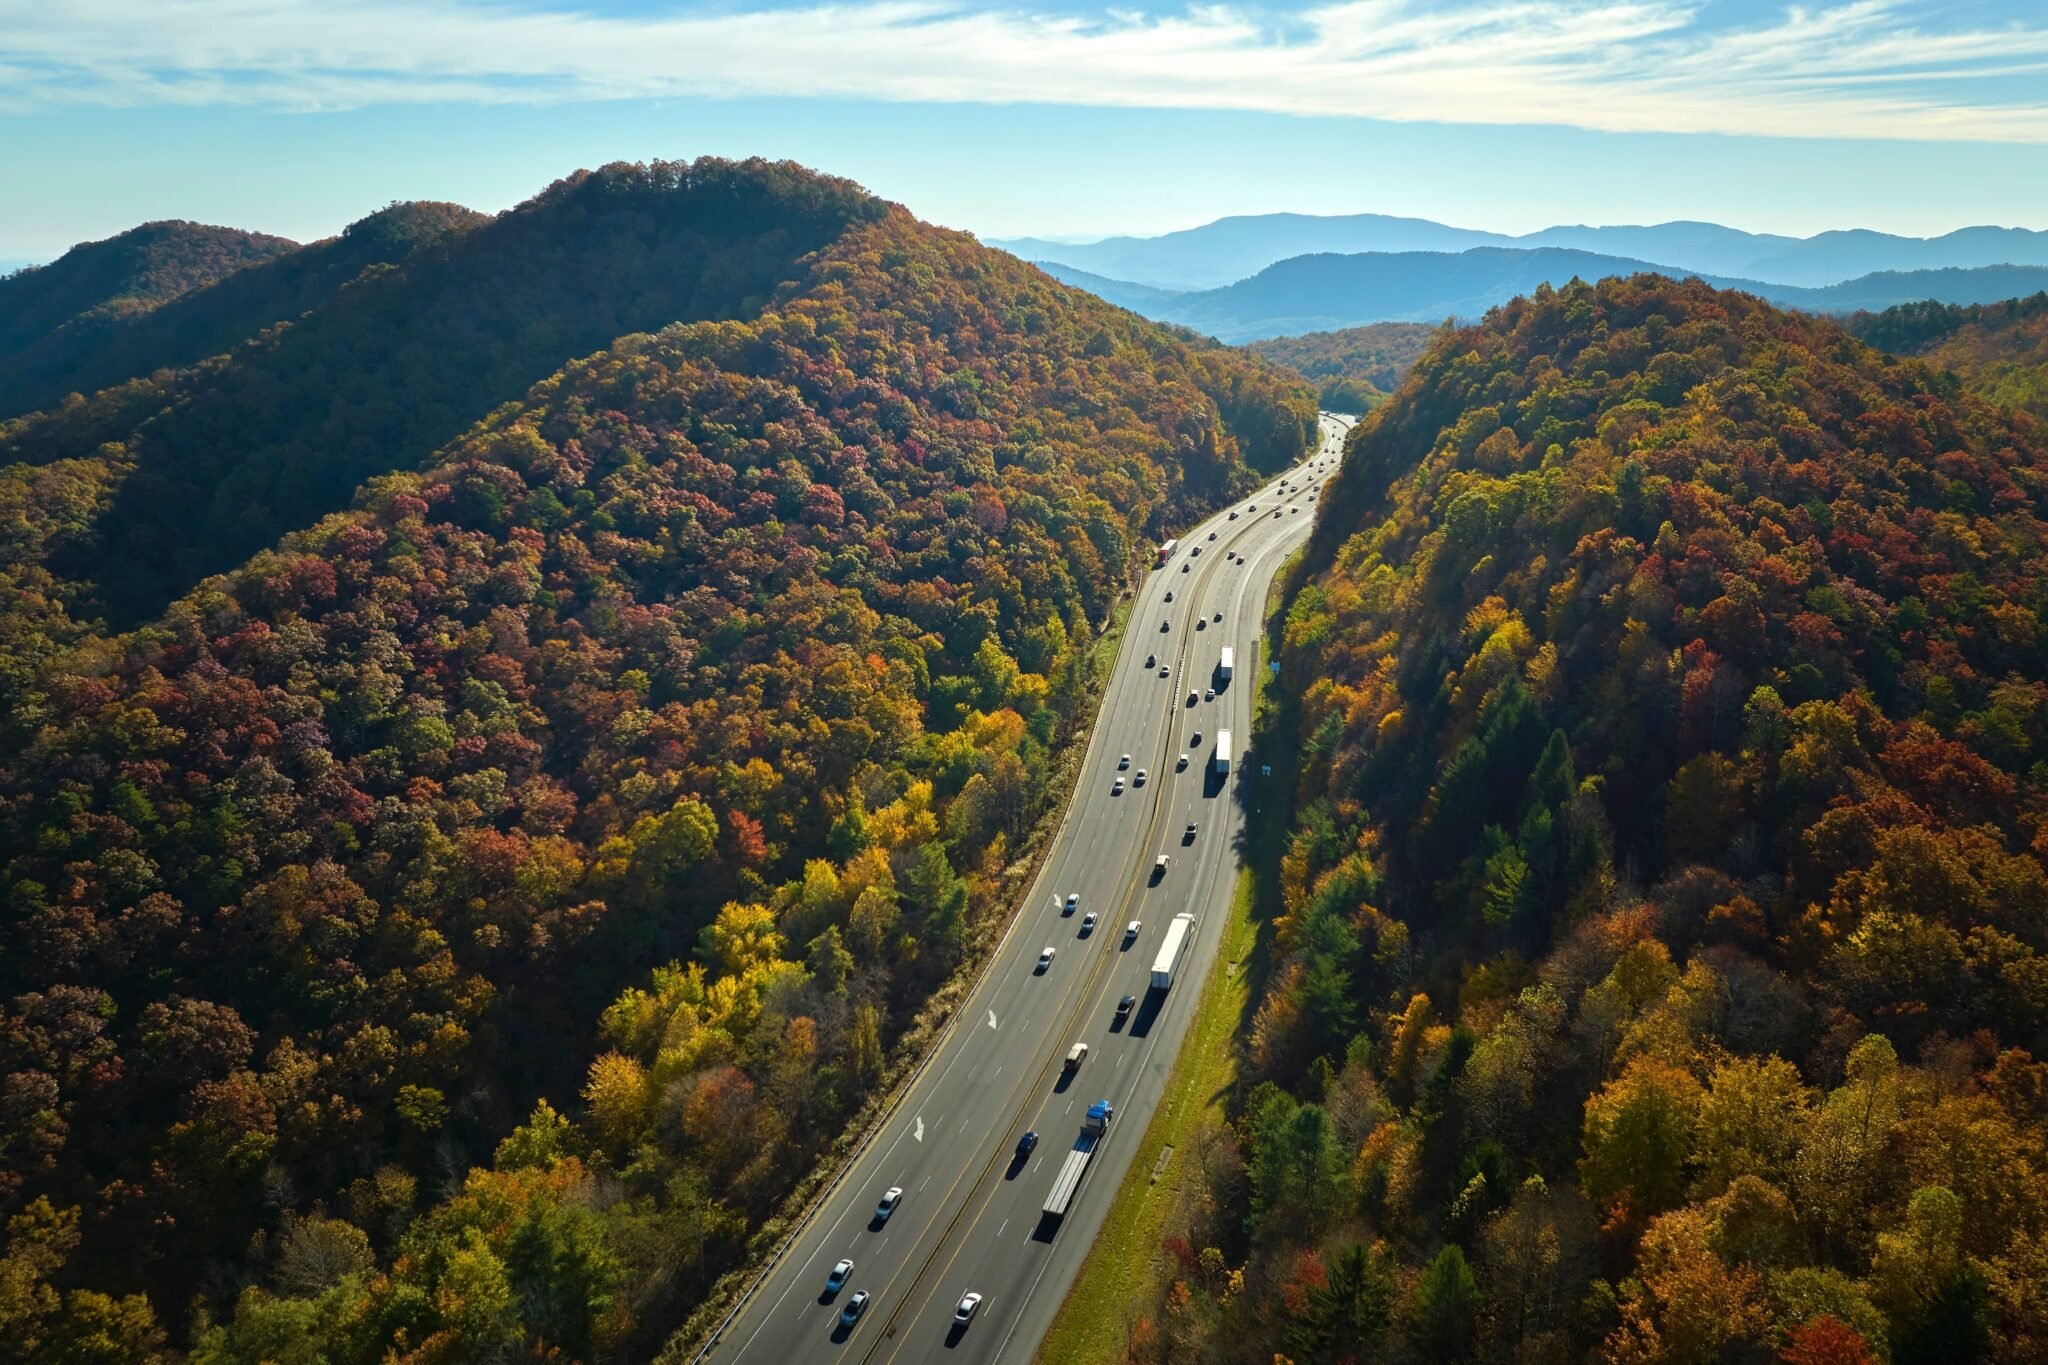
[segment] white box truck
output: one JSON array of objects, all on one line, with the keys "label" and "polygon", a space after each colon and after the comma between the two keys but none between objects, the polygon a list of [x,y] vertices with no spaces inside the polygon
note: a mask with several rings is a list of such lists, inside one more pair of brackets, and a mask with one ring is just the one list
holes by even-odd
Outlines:
[{"label": "white box truck", "polygon": [[1184,911],[1170,921],[1159,951],[1151,968],[1150,987],[1163,991],[1171,987],[1193,937],[1195,915]]},{"label": "white box truck", "polygon": [[1220,775],[1228,775],[1231,767],[1231,732],[1226,729],[1217,731],[1216,744],[1213,759],[1214,770]]},{"label": "white box truck", "polygon": [[1234,669],[1234,648],[1226,645],[1221,648],[1219,661],[1216,671],[1216,675],[1219,682],[1228,683],[1232,677]]},{"label": "white box truck", "polygon": [[1085,1116],[1082,1131],[1063,1162],[1041,1212],[1047,1220],[1057,1220],[1065,1216],[1091,1159],[1106,1134],[1114,1112],[1109,1100],[1103,1099],[1092,1103]]}]

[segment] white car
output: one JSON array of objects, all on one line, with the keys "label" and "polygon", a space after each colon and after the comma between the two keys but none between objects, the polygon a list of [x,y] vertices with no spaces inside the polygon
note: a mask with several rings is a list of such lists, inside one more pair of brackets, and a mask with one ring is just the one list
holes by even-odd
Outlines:
[{"label": "white car", "polygon": [[1212,687],[1205,689],[1204,701],[1212,702],[1215,698],[1215,689]]},{"label": "white car", "polygon": [[856,1324],[868,1305],[871,1297],[868,1291],[862,1290],[854,1294],[840,1316],[840,1324],[849,1328]]},{"label": "white car", "polygon": [[1139,935],[1141,928],[1141,920],[1132,920],[1126,925],[1125,936],[1127,940],[1135,940]]},{"label": "white car", "polygon": [[1079,898],[1077,893],[1068,893],[1064,902],[1064,913],[1072,913],[1078,906]]},{"label": "white car", "polygon": [[1097,914],[1091,911],[1083,917],[1081,924],[1081,930],[1083,934],[1091,933],[1097,924]]},{"label": "white car", "polygon": [[1124,777],[1118,776],[1113,783],[1112,791],[1113,795],[1118,795],[1123,792],[1125,785]]},{"label": "white car", "polygon": [[982,1294],[970,1292],[963,1296],[956,1308],[954,1323],[964,1326],[971,1321],[982,1300]]},{"label": "white car", "polygon": [[876,1221],[886,1221],[893,1213],[899,1204],[904,1192],[901,1187],[890,1187],[878,1203],[875,1214]]},{"label": "white car", "polygon": [[1178,757],[1177,766],[1177,770],[1184,770],[1188,767],[1190,759],[1188,753],[1181,753]]},{"label": "white car", "polygon": [[1147,771],[1144,769],[1138,769],[1135,774],[1134,779],[1134,786],[1140,786],[1144,785],[1147,779]]},{"label": "white car", "polygon": [[1038,970],[1042,972],[1048,969],[1055,957],[1055,947],[1047,946],[1042,951],[1038,961]]},{"label": "white car", "polygon": [[1132,758],[1130,754],[1126,753],[1120,756],[1120,760],[1118,766],[1119,770],[1128,769],[1132,763]]},{"label": "white car", "polygon": [[1170,665],[1160,665],[1158,671],[1158,676],[1162,677],[1166,677],[1170,676]]},{"label": "white car", "polygon": [[843,1288],[850,1275],[855,1263],[849,1259],[842,1259],[834,1266],[825,1283],[825,1292],[829,1295],[835,1294]]}]

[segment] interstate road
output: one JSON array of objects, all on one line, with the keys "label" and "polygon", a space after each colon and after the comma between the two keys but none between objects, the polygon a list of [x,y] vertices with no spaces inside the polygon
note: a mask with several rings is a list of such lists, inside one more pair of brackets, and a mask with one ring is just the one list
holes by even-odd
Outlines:
[{"label": "interstate road", "polygon": [[[1257,791],[1258,755],[1246,753],[1264,604],[1275,572],[1308,535],[1321,487],[1335,472],[1345,421],[1324,415],[1319,453],[1182,536],[1177,554],[1142,583],[1064,822],[993,960],[915,1081],[700,1358],[715,1363],[855,1362],[862,1364],[1029,1362],[1080,1267],[1162,1092],[1215,953],[1237,878],[1244,803]],[[1116,1117],[1063,1221],[1043,1223],[1040,1210],[1089,1104],[1105,1097]],[[1171,916],[1186,910],[1199,915],[1193,945],[1165,995],[1147,991],[1149,969]],[[1222,645],[1235,646],[1235,678],[1204,702]],[[1234,761],[1227,781],[1211,775],[1217,730],[1231,730]],[[859,1290],[873,1296],[857,1325],[841,1326],[841,1308]],[[984,1297],[969,1326],[954,1327],[955,1306],[969,1290]],[[842,1257],[855,1263],[846,1287],[828,1298],[824,1281]],[[876,1203],[891,1185],[905,1191],[891,1218],[875,1221]],[[1085,1064],[1063,1081],[1063,1058],[1077,1041],[1090,1045]],[[1020,1161],[1014,1150],[1027,1129],[1041,1135],[1036,1150]],[[1113,1016],[1126,992],[1140,1001],[1127,1022]],[[1151,880],[1157,854],[1173,855],[1163,879]],[[1048,971],[1036,970],[1044,947],[1058,950]],[[1064,915],[1060,902],[1077,892],[1079,909]],[[1092,935],[1081,932],[1086,913],[1099,916]],[[1124,927],[1135,918],[1143,925],[1131,942]],[[1199,823],[1193,843],[1183,842],[1188,821]]]}]

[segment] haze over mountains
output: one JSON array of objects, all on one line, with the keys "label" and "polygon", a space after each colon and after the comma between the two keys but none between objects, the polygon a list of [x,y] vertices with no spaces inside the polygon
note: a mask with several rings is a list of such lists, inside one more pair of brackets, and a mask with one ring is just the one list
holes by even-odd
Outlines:
[{"label": "haze over mountains", "polygon": [[1030,237],[990,240],[992,244],[1039,262],[1052,262],[1113,279],[1183,292],[1217,288],[1246,278],[1281,260],[1306,254],[1380,252],[1462,252],[1476,247],[1561,248],[1643,260],[1698,274],[1740,277],[1787,285],[1824,286],[1875,272],[2017,264],[2048,265],[2048,232],[1988,226],[1967,227],[1937,237],[1917,238],[1859,229],[1824,232],[1808,238],[1749,232],[1708,222],[1677,221],[1645,226],[1558,225],[1520,236],[1455,227],[1423,219],[1374,214],[1327,216],[1280,213],[1227,217],[1198,227],[1151,237],[1120,236],[1074,245]]},{"label": "haze over mountains", "polygon": [[1954,306],[1993,302],[2048,289],[2048,265],[2007,265],[1876,273],[1826,286],[1801,286],[1701,273],[1655,261],[1560,248],[1523,249],[1483,247],[1456,252],[1419,251],[1305,255],[1277,262],[1247,279],[1215,289],[1179,294],[1093,275],[1053,263],[1039,264],[1056,278],[1153,319],[1183,325],[1233,343],[1387,322],[1473,320],[1490,308],[1543,286],[1651,273],[1699,278],[1718,287],[1744,290],[1783,306],[1818,313],[1873,311],[1926,299]]}]

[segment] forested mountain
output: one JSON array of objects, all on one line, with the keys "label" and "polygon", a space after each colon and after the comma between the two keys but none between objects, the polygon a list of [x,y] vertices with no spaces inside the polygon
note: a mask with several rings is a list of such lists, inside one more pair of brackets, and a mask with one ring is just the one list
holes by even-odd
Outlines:
[{"label": "forested mountain", "polygon": [[451,203],[396,203],[350,226],[341,236],[261,259],[208,284],[192,287],[151,309],[105,318],[94,328],[63,327],[0,357],[0,417],[14,416],[61,401],[70,392],[85,394],[161,369],[184,367],[235,347],[274,323],[291,320],[332,301],[341,289],[371,267],[401,262],[420,246],[488,220],[485,216]]},{"label": "forested mountain", "polygon": [[1404,387],[1352,433],[1286,617],[1278,700],[1254,744],[1297,761],[1295,830],[1280,866],[1272,967],[1245,1049],[1246,1084],[1169,1250],[1180,1272],[1137,1331],[1139,1360],[1235,1360],[1956,1362],[2042,1359],[2048,1341],[2048,772],[2048,450],[2039,427],[1819,322],[1702,285],[1651,276],[1541,291],[1435,340]]},{"label": "forested mountain", "polygon": [[1992,400],[2048,419],[2048,292],[2029,297],[1962,307],[1926,303],[1897,306],[1880,313],[1863,313],[1847,320],[1848,329],[1878,348],[1902,355],[1919,357],[1938,367],[1956,373],[1968,387]]},{"label": "forested mountain", "polygon": [[87,523],[63,527],[51,558],[67,578],[90,582],[100,605],[120,627],[145,620],[208,573],[224,571],[283,534],[342,507],[363,479],[407,466],[563,364],[624,334],[682,321],[734,318],[757,311],[808,254],[836,238],[851,219],[881,216],[880,202],[819,177],[732,172],[708,163],[686,174],[579,173],[482,227],[438,240],[394,269],[371,274],[312,314],[213,364],[120,388],[0,428],[0,460],[42,465],[69,461],[76,505],[96,507]]},{"label": "forested mountain", "polygon": [[1268,339],[1250,343],[1247,349],[1320,384],[1319,402],[1325,409],[1354,414],[1366,412],[1400,383],[1438,329],[1420,323],[1381,323],[1362,327]]},{"label": "forested mountain", "polygon": [[995,240],[992,244],[1033,259],[1171,291],[1202,291],[1241,281],[1284,259],[1315,254],[1462,252],[1475,248],[1565,249],[1655,263],[1669,270],[1806,287],[1826,286],[1873,273],[1968,268],[2006,264],[2048,266],[2048,232],[1980,225],[1925,239],[1865,230],[1828,231],[1806,238],[1743,231],[1708,222],[1676,221],[1650,225],[1560,225],[1521,235],[1451,227],[1428,220],[1372,214],[1326,216],[1280,213],[1229,217],[1190,229],[1149,237],[1124,236],[1077,244],[1029,238]]},{"label": "forested mountain", "polygon": [[[925,1003],[1006,902],[1015,847],[1052,792],[1051,763],[1088,701],[1090,654],[1143,540],[1251,486],[1314,439],[1312,396],[1256,358],[1179,338],[839,182],[783,165],[704,162],[595,171],[352,288],[274,343],[275,364],[175,380],[166,422],[205,405],[209,430],[249,429],[248,452],[282,448],[326,484],[374,475],[275,547],[195,587],[140,630],[37,653],[0,747],[0,893],[11,951],[0,958],[0,1188],[9,1221],[0,1352],[30,1359],[146,1360],[188,1343],[200,1361],[647,1360],[877,1087]],[[373,360],[326,378],[342,401],[373,415],[416,401],[401,361],[447,373],[438,346],[505,379],[545,347],[592,351],[433,448],[335,442],[279,398],[272,378],[338,358],[347,339]],[[33,560],[41,527],[90,513],[62,464],[13,470],[10,554]],[[576,298],[596,316],[642,316],[653,288],[687,321],[590,347],[553,303]]]},{"label": "forested mountain", "polygon": [[1086,290],[1111,303],[1151,317],[1159,317],[1184,295],[1179,291],[1157,288],[1139,283],[1106,277],[1053,261],[1033,260],[1033,264],[1061,282]]},{"label": "forested mountain", "polygon": [[78,245],[56,261],[0,277],[0,362],[40,343],[55,347],[87,344],[98,330],[211,284],[239,270],[293,251],[297,244],[280,237],[177,220],[147,223],[106,240]]}]

